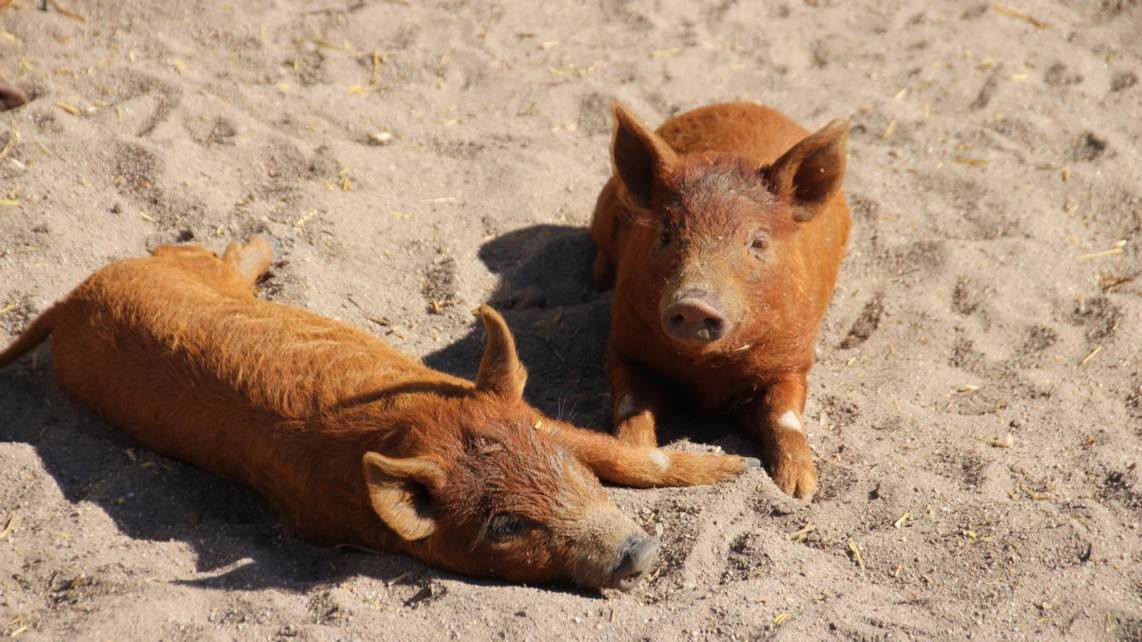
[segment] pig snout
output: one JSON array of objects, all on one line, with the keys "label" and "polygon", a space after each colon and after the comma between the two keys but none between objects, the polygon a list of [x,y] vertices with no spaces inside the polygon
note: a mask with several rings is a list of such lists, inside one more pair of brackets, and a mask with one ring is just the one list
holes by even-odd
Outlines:
[{"label": "pig snout", "polygon": [[633,589],[652,568],[657,559],[660,546],[659,540],[655,537],[650,536],[630,535],[620,548],[617,562],[611,574],[611,585],[625,591]]},{"label": "pig snout", "polygon": [[574,542],[571,565],[571,574],[574,581],[582,586],[594,588],[611,588],[628,591],[634,588],[652,569],[657,560],[660,545],[657,538],[650,535],[611,505],[593,511],[583,520],[572,538]]},{"label": "pig snout", "polygon": [[672,303],[665,307],[662,312],[662,322],[664,330],[670,337],[683,341],[701,343],[712,343],[724,337],[729,328],[729,322],[718,301],[711,293],[700,290],[686,290]]}]

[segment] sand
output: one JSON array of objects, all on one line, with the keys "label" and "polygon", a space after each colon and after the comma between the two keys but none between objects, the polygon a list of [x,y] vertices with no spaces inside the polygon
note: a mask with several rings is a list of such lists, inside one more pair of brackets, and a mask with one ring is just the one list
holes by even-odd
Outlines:
[{"label": "sand", "polygon": [[[1023,0],[1007,5],[955,2],[602,0],[590,3],[251,0],[247,2],[48,1],[16,0],[0,16],[0,76],[21,85],[34,100],[0,119],[0,342],[108,260],[141,255],[157,244],[190,240],[216,248],[260,231],[278,238],[282,250],[261,295],[355,323],[452,374],[472,375],[482,339],[470,310],[485,300],[544,306],[506,312],[532,374],[526,396],[538,407],[604,431],[609,425],[603,363],[610,298],[587,287],[592,249],[585,230],[597,192],[609,174],[609,103],[622,99],[651,124],[706,103],[745,98],[774,105],[810,128],[845,115],[853,121],[847,188],[855,231],[821,338],[806,413],[819,461],[821,489],[811,506],[787,500],[760,470],[714,488],[609,491],[619,505],[663,538],[663,557],[654,575],[630,595],[505,585],[451,576],[405,558],[320,548],[300,540],[251,492],[149,452],[64,397],[51,377],[47,348],[0,375],[0,635],[59,640],[802,639],[1142,639],[1142,126],[1142,6],[1136,1]],[[753,444],[714,421],[695,417],[667,425],[674,448],[709,448],[756,455]]]}]

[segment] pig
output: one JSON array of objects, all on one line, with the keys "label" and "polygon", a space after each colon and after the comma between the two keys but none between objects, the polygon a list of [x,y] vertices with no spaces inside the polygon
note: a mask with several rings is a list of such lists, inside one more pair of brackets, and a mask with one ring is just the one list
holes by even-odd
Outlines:
[{"label": "pig", "polygon": [[62,389],[149,448],[250,487],[265,497],[295,531],[314,542],[410,555],[436,567],[460,574],[527,583],[568,582],[586,587],[630,589],[652,568],[659,544],[610,502],[598,478],[635,487],[719,482],[761,462],[728,455],[664,451],[620,444],[610,436],[546,417],[523,401],[526,373],[505,320],[488,306],[479,311],[487,333],[485,349],[474,383],[431,370],[368,333],[300,309],[257,299],[252,286],[271,264],[272,247],[264,237],[230,245],[221,258],[199,246],[162,246],[149,257],[117,261],[101,269],[37,318],[0,357],[2,368],[50,336],[55,374]]},{"label": "pig", "polygon": [[815,491],[817,478],[803,416],[816,334],[832,294],[852,224],[842,188],[849,124],[837,119],[812,134],[770,107],[748,103],[713,104],[675,116],[653,132],[621,104],[614,105],[613,174],[599,195],[589,230],[597,250],[592,277],[596,289],[614,288],[612,324],[607,358],[615,435],[627,444],[649,447],[656,445],[656,423],[668,412],[677,388],[703,412],[727,415],[760,442],[771,477],[785,493],[809,501]]}]

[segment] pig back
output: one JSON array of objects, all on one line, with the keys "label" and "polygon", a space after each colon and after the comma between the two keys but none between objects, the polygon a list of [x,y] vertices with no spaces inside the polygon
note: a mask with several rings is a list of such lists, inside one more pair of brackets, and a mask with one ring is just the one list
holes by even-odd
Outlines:
[{"label": "pig back", "polygon": [[[374,337],[350,326],[297,309],[256,299],[251,292],[228,291],[199,271],[189,271],[184,263],[158,256],[117,262],[96,273],[60,304],[52,337],[54,369],[63,389],[150,448],[255,488],[287,515],[313,499],[307,496],[321,457],[348,456],[348,462],[325,462],[324,467],[359,469],[360,451],[340,446],[357,437],[330,426],[324,417],[336,414],[338,406],[403,381],[444,377],[407,358]],[[376,402],[377,416],[383,422],[383,402]],[[371,425],[369,429],[383,433],[384,425]],[[206,252],[203,261],[219,261]]]}]

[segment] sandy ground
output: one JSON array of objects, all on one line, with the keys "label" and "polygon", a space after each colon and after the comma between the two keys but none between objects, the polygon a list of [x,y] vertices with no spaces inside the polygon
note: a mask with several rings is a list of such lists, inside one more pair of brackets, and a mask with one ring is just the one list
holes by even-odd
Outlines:
[{"label": "sandy ground", "polygon": [[[710,102],[744,98],[774,105],[811,128],[843,115],[854,120],[847,188],[855,219],[853,242],[820,341],[807,412],[822,484],[810,507],[786,501],[760,470],[718,487],[645,491],[612,489],[616,502],[664,539],[663,559],[653,577],[630,595],[473,582],[407,560],[313,547],[291,535],[253,493],[142,449],[63,396],[50,376],[48,349],[0,376],[0,636],[61,640],[608,639],[1142,639],[1142,181],[1142,6],[1136,1],[1025,0],[1001,7],[967,2],[595,0],[586,6],[554,3],[374,0],[190,2],[60,0],[46,13],[30,0],[17,0],[0,15],[0,74],[34,94],[33,102],[0,118],[0,341],[102,264],[167,242],[191,240],[215,247],[263,230],[279,239],[283,249],[262,294],[355,323],[449,373],[473,374],[481,340],[469,310],[483,301],[543,292],[546,307],[508,313],[532,374],[527,395],[538,407],[604,431],[608,425],[603,363],[610,297],[586,286],[592,250],[584,228],[609,167],[609,102],[621,98],[651,123]],[[754,453],[748,440],[691,419],[667,428],[692,438],[674,446]]]}]

